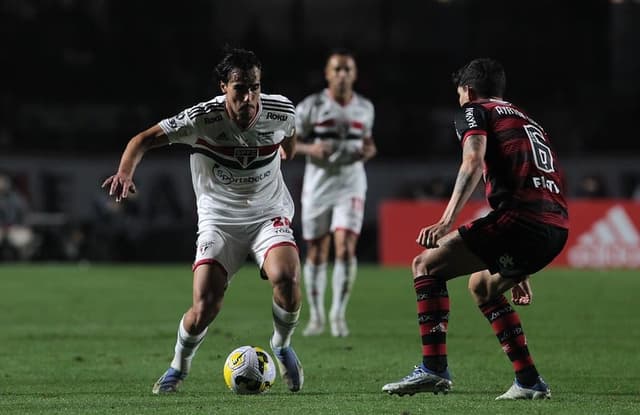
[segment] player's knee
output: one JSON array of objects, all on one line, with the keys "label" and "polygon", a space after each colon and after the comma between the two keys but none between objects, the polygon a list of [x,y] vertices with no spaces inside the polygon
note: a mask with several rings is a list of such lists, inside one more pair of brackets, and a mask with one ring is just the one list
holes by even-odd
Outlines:
[{"label": "player's knee", "polygon": [[206,328],[215,318],[222,308],[223,296],[211,294],[200,298],[194,302],[192,309],[195,319],[195,326],[200,329]]},{"label": "player's knee", "polygon": [[472,297],[475,299],[476,303],[481,304],[487,302],[489,298],[490,291],[488,282],[481,273],[476,273],[471,275],[468,282],[468,289]]},{"label": "player's knee", "polygon": [[429,258],[424,252],[414,258],[412,262],[412,270],[414,277],[426,275],[433,275],[434,271],[433,267]]}]

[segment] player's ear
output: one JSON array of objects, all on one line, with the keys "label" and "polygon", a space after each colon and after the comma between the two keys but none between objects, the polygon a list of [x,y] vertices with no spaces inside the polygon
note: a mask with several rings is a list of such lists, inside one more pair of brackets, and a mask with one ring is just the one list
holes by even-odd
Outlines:
[{"label": "player's ear", "polygon": [[462,87],[466,90],[469,100],[469,101],[473,101],[479,98],[476,92],[472,87],[468,86],[467,86]]},{"label": "player's ear", "polygon": [[222,92],[222,93],[226,94],[227,88],[227,84],[222,81],[220,81],[219,85]]}]

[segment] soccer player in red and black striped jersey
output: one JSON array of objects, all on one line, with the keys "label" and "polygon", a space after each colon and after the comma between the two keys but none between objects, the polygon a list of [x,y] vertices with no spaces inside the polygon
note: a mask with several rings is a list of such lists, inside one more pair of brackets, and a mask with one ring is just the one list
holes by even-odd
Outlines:
[{"label": "soccer player in red and black striped jersey", "polygon": [[[416,241],[426,249],[413,260],[412,268],[417,299],[418,319],[422,343],[423,361],[407,376],[399,381],[385,385],[382,391],[400,395],[421,392],[449,392],[452,383],[448,368],[446,341],[449,313],[448,280],[470,274],[469,290],[480,310],[489,321],[503,349],[512,363],[516,379],[509,390],[495,399],[550,399],[550,389],[538,372],[531,357],[519,316],[503,294],[511,289],[514,304],[527,305],[531,301],[530,275],[542,269],[556,257],[565,245],[568,233],[568,210],[564,195],[562,171],[548,135],[541,126],[520,108],[502,99],[507,79],[502,65],[493,59],[481,58],[472,61],[456,72],[453,78],[459,98],[460,109],[455,120],[455,128],[462,147],[462,161],[450,200],[440,220],[420,230]],[[484,177],[486,195],[492,210],[489,214],[450,232],[450,228],[482,177]]]}]

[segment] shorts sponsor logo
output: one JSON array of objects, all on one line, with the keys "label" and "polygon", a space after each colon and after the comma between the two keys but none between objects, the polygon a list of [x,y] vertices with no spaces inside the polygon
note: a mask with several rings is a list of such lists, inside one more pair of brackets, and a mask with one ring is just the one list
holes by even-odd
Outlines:
[{"label": "shorts sponsor logo", "polygon": [[513,268],[514,266],[514,260],[512,256],[508,254],[504,254],[498,259],[499,265],[500,263],[501,268],[506,269]]},{"label": "shorts sponsor logo", "polygon": [[621,205],[615,205],[608,210],[604,217],[594,222],[590,230],[578,237],[577,244],[570,248],[568,254],[568,261],[571,266],[580,267],[626,267],[635,268],[640,267],[640,234],[627,212]]}]

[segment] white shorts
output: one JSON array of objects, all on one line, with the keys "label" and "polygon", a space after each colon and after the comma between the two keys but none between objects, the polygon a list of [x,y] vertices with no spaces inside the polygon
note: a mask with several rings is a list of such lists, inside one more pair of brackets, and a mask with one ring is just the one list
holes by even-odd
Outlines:
[{"label": "white shorts", "polygon": [[297,247],[289,219],[282,217],[278,217],[263,222],[246,225],[219,225],[211,226],[205,231],[200,233],[198,237],[196,254],[193,266],[194,271],[200,264],[211,263],[219,263],[227,273],[227,280],[230,281],[233,276],[245,263],[248,257],[252,257],[261,270],[269,250],[275,247],[285,245]]},{"label": "white shorts", "polygon": [[344,229],[359,235],[362,227],[364,214],[364,199],[356,197],[352,197],[333,205],[328,206],[324,209],[313,208],[314,214],[312,215],[302,207],[302,227],[303,239],[308,240],[312,240],[317,239],[329,233],[332,233],[339,229]]}]

